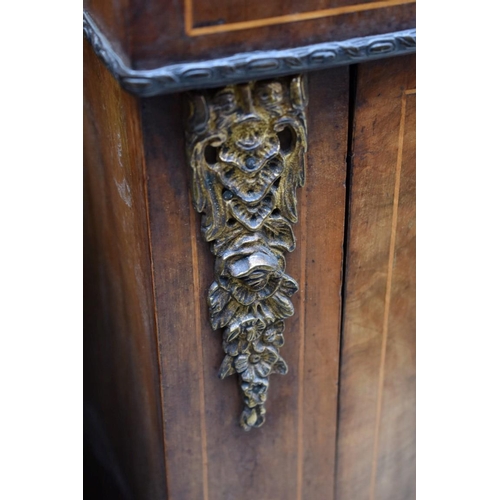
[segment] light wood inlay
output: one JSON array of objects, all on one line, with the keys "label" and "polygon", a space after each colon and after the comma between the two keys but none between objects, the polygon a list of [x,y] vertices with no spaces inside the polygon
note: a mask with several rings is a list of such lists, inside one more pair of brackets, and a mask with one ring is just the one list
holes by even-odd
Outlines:
[{"label": "light wood inlay", "polygon": [[382,332],[382,342],[378,383],[377,409],[376,413],[375,434],[372,462],[372,471],[370,489],[370,500],[374,500],[375,496],[375,492],[379,446],[379,439],[382,408],[382,403],[386,360],[387,342],[389,323],[389,316],[391,300],[392,281],[397,230],[399,197],[400,192],[401,172],[405,131],[406,105],[407,95],[416,93],[416,89],[412,89],[404,92],[401,99],[401,112],[398,143],[398,148],[394,192],[390,247],[387,269],[387,278],[384,313]]},{"label": "light wood inlay", "polygon": [[257,28],[266,26],[279,25],[303,21],[318,19],[352,13],[379,9],[401,5],[415,3],[416,0],[384,0],[373,2],[339,7],[307,12],[272,17],[212,26],[198,27],[193,27],[193,0],[185,0],[185,28],[186,34],[192,37]]}]

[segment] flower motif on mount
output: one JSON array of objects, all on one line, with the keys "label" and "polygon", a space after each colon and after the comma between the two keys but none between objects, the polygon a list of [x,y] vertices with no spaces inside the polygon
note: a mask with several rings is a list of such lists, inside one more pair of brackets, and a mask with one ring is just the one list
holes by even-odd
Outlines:
[{"label": "flower motif on mount", "polygon": [[260,427],[265,419],[271,373],[286,374],[289,369],[279,350],[284,346],[285,319],[295,313],[291,298],[298,289],[298,283],[286,273],[285,253],[296,248],[292,224],[297,222],[296,189],[305,183],[304,156],[306,149],[305,91],[303,77],[298,76],[228,86],[222,89],[190,93],[190,114],[187,127],[187,154],[193,174],[193,197],[196,210],[202,214],[202,231],[215,257],[215,279],[207,293],[211,325],[214,330],[221,329],[224,355],[219,371],[219,378],[238,375],[243,397],[243,408],[239,423],[245,430]]}]

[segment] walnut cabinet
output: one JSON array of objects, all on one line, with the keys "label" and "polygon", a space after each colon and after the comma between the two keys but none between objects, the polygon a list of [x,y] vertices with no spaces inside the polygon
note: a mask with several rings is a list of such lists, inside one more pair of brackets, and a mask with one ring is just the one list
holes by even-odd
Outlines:
[{"label": "walnut cabinet", "polygon": [[[335,1],[271,2],[257,6],[244,0],[167,2],[163,0],[112,2],[88,0],[85,7],[84,75],[85,383],[85,486],[87,498],[150,500],[409,500],[415,497],[415,72],[414,3],[406,1],[366,2]],[[282,181],[261,189],[278,200],[268,211],[252,201],[242,208],[266,220],[258,231],[243,225],[245,242],[266,229],[279,233],[278,221],[286,219],[287,196],[294,197],[297,217],[292,226],[294,250],[270,253],[256,249],[238,261],[256,267],[259,280],[274,265],[297,285],[287,296],[295,311],[284,319],[284,332],[275,330],[282,321],[264,323],[268,333],[257,332],[234,351],[223,328],[211,328],[215,313],[207,305],[214,281],[225,287],[216,263],[223,258],[213,253],[218,240],[206,241],[207,217],[221,213],[195,209],[199,195],[193,187],[193,161],[189,154],[189,118],[193,112],[193,96],[203,95],[206,102],[227,86],[238,92],[237,113],[243,113],[243,89],[272,89],[286,87],[291,104],[286,112],[270,105],[275,120],[297,108],[292,80],[302,74],[306,131],[301,146],[306,181],[292,190],[283,176],[296,165],[286,154],[286,138],[270,139],[283,159]],[[274,343],[288,367],[267,378],[258,364],[255,373],[270,382],[265,394],[265,424],[244,430],[239,424],[249,383],[241,359],[256,335],[262,335],[262,353],[273,327]],[[203,121],[224,129],[225,139],[259,154],[248,124],[227,127],[207,104]],[[209,197],[243,197],[237,190],[215,184],[221,173],[204,183]],[[237,303],[241,330],[252,309]],[[217,376],[226,355],[229,361],[227,378]],[[215,160],[200,156],[210,173]],[[253,406],[246,419],[254,423]]]}]

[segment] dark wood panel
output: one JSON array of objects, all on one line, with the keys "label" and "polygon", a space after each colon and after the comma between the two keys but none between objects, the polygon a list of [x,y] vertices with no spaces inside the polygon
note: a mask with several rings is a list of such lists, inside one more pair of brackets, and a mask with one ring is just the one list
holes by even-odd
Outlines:
[{"label": "dark wood panel", "polygon": [[[296,19],[302,20],[306,19],[331,17],[345,13],[366,10],[381,9],[381,2],[377,0],[366,1],[358,0],[287,0],[279,2],[271,1],[259,4],[257,9],[255,3],[251,0],[221,0],[215,5],[199,0],[185,0],[185,11],[192,11],[192,28],[204,26],[208,27],[218,26],[225,31],[231,31],[238,28],[233,24],[246,22],[255,26],[266,22],[276,24],[284,24],[291,21],[292,15]],[[407,0],[391,0],[382,2],[384,5],[409,3]]]},{"label": "dark wood panel", "polygon": [[188,169],[184,155],[184,129],[182,117],[182,98],[176,95],[163,98],[147,99],[143,101],[143,125],[148,178],[148,194],[150,202],[150,220],[155,289],[161,362],[161,379],[164,408],[163,416],[165,425],[168,499],[206,499],[206,472],[207,468],[206,435],[206,420],[203,383],[200,321],[198,316],[201,302],[206,303],[197,286],[198,265],[191,238],[192,210],[189,194]]},{"label": "dark wood panel", "polygon": [[[84,63],[84,187],[85,200],[84,223],[84,315],[85,319],[84,346],[85,365],[84,380],[86,448],[90,450],[87,456],[98,463],[91,470],[102,470],[110,487],[103,491],[117,491],[119,500],[164,498],[165,484],[165,470],[158,370],[158,360],[155,327],[143,162],[142,141],[138,101],[122,90],[97,58],[90,47],[85,42]],[[87,484],[92,485],[93,477],[87,477]]]},{"label": "dark wood panel", "polygon": [[345,186],[345,161],[347,137],[348,74],[346,67],[312,75],[310,81],[308,177],[306,187],[299,190],[300,218],[295,230],[299,248],[287,257],[287,272],[299,281],[301,289],[293,298],[296,314],[286,322],[285,344],[281,351],[290,368],[286,376],[273,376],[267,406],[267,418],[264,427],[246,433],[238,425],[241,401],[236,378],[218,379],[217,374],[223,355],[220,332],[213,332],[209,325],[206,296],[213,279],[214,259],[200,233],[200,220],[189,200],[190,169],[185,160],[180,96],[164,96],[143,101],[143,126],[147,164],[155,285],[159,326],[169,496],[173,499],[207,500],[269,498],[288,500],[294,498],[332,498],[335,451],[341,261],[342,257]]},{"label": "dark wood panel", "polygon": [[209,59],[254,50],[270,50],[294,47],[328,41],[338,41],[356,37],[392,32],[415,27],[415,3],[411,0],[356,1],[352,0],[310,0],[301,2],[290,0],[284,4],[278,0],[270,0],[257,6],[245,0],[227,0],[217,3],[199,0],[185,0],[181,2],[172,2],[168,0],[137,0],[109,2],[85,0],[84,4],[102,30],[111,38],[116,49],[125,55],[135,69],[150,69],[173,63]]},{"label": "dark wood panel", "polygon": [[415,60],[413,56],[360,65],[355,113],[355,119],[344,314],[344,326],[341,357],[340,400],[337,475],[337,500],[393,500],[415,498],[415,104]]}]

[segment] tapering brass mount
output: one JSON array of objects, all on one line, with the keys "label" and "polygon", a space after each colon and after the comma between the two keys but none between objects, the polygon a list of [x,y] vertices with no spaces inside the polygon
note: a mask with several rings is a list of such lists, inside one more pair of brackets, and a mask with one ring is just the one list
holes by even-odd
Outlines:
[{"label": "tapering brass mount", "polygon": [[187,127],[187,154],[193,173],[193,197],[196,210],[202,214],[202,232],[215,256],[215,280],[209,289],[208,300],[212,329],[223,329],[223,347],[225,355],[218,374],[221,378],[238,373],[244,401],[240,424],[246,431],[264,424],[270,375],[274,373],[287,374],[288,367],[278,351],[284,342],[284,319],[295,313],[290,298],[298,289],[298,283],[285,273],[285,253],[294,250],[296,244],[291,225],[297,222],[296,189],[305,182],[304,155],[307,148],[305,111],[306,93],[302,75],[228,86],[218,90],[190,93],[190,114]]}]

